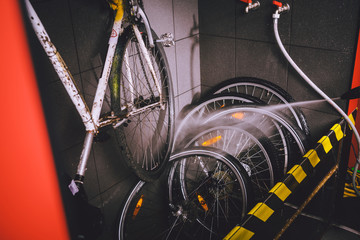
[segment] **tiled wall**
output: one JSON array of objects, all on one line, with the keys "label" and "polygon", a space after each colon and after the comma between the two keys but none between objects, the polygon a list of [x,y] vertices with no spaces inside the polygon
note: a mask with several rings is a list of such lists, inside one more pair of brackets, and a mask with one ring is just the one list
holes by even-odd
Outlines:
[{"label": "tiled wall", "polygon": [[[66,1],[48,0],[33,0],[33,5],[53,41],[72,73],[81,91],[87,93],[85,100],[91,105],[96,83],[101,73],[103,63],[102,58],[106,50],[109,32],[107,3],[103,0],[70,0]],[[200,75],[198,13],[198,6],[197,1],[145,0],[144,6],[153,28],[158,35],[167,32],[171,32],[175,35],[176,46],[165,49],[170,67],[174,89],[176,113],[180,111],[183,106],[190,103],[194,95],[200,92]],[[59,171],[60,179],[65,196],[69,196],[66,187],[68,177],[74,176],[81,151],[85,133],[83,125],[61,83],[30,29],[30,43],[34,57],[34,63],[37,74],[57,166]],[[86,173],[85,189],[92,204],[102,209],[105,220],[105,231],[99,239],[111,239],[115,232],[113,228],[123,201],[130,190],[138,180],[121,160],[115,138],[111,136],[107,141],[94,143]],[[71,200],[66,200],[66,207],[68,212],[74,210],[71,205]]]},{"label": "tiled wall", "polygon": [[[155,31],[159,34],[166,32],[174,32],[176,43],[175,47],[165,49],[170,65],[173,82],[177,113],[199,92],[203,92],[221,81],[238,76],[251,76],[265,79],[277,84],[286,90],[298,101],[318,99],[318,95],[305,84],[289,65],[281,54],[275,42],[272,30],[272,18],[273,8],[270,1],[262,0],[260,9],[249,14],[243,14],[244,4],[237,0],[145,0],[145,9]],[[280,34],[290,54],[303,70],[331,97],[339,96],[350,87],[354,57],[354,50],[358,29],[359,9],[360,3],[356,0],[341,1],[337,0],[329,1],[289,0],[292,10],[280,18]],[[102,62],[101,58],[107,45],[106,32],[108,21],[108,13],[102,0],[33,0],[34,6],[58,49],[62,54],[80,88],[85,92],[92,92],[101,71]],[[29,36],[35,59],[35,63],[55,156],[60,175],[61,183],[65,182],[62,174],[73,176],[82,147],[84,136],[82,123],[45,55],[41,51],[40,46],[34,36]],[[104,214],[106,227],[101,239],[110,239],[114,232],[114,222],[125,196],[138,180],[120,159],[114,137],[107,141],[94,143],[86,175],[85,187],[91,203],[101,208]],[[339,117],[326,104],[302,106],[315,139],[327,131],[329,125]],[[90,103],[91,96],[86,96],[86,100]],[[345,102],[340,102],[342,108],[346,107]]]},{"label": "tiled wall", "polygon": [[[273,32],[272,15],[274,8],[271,1],[260,1],[261,7],[255,11],[248,14],[244,13],[245,4],[237,0],[224,1],[210,0],[199,0],[201,80],[204,92],[211,87],[224,80],[236,77],[247,76],[261,78],[273,82],[291,94],[296,101],[303,101],[320,99],[319,95],[296,73],[283,56],[278,47]],[[355,0],[345,1],[336,0],[332,1],[320,0],[316,1],[304,0],[290,0],[291,12],[280,16],[279,27],[280,36],[290,55],[303,71],[327,94],[331,97],[338,97],[349,89],[351,82],[354,60],[354,50],[357,39],[359,24],[359,1]],[[331,125],[339,116],[325,103],[319,104],[304,104],[302,109],[306,116],[314,140],[326,133]],[[346,104],[343,100],[338,102],[342,108],[346,110]]]},{"label": "tiled wall", "polygon": [[144,1],[146,12],[154,29],[159,33],[172,32],[174,35],[176,42],[176,46],[172,48],[167,48],[165,49],[171,69],[173,80],[175,99],[176,97],[176,112],[180,111],[184,105],[189,104],[192,98],[195,94],[200,92],[200,81],[199,32],[198,9],[197,1],[191,0],[174,1],[166,0],[152,0],[148,1]]}]

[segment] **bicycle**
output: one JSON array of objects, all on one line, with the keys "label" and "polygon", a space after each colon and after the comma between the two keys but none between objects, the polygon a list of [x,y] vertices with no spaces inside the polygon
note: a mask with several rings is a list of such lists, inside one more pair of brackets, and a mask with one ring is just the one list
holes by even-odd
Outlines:
[{"label": "bicycle", "polygon": [[255,202],[256,201],[260,201],[265,197],[269,190],[273,187],[275,182],[282,177],[283,168],[281,160],[278,159],[278,154],[275,147],[267,137],[258,129],[254,126],[248,123],[232,124],[223,123],[219,126],[218,122],[213,122],[204,126],[197,126],[181,144],[186,149],[192,146],[207,146],[221,150],[229,154],[234,157],[246,171],[250,179],[250,185],[251,183]]},{"label": "bicycle", "polygon": [[[109,128],[113,127],[121,146],[120,148],[125,161],[133,170],[140,179],[147,181],[152,181],[160,176],[170,156],[172,146],[174,127],[174,108],[172,84],[168,65],[163,46],[172,46],[174,42],[171,34],[167,33],[158,38],[152,29],[144,11],[142,1],[131,0],[127,1],[123,0],[109,2],[111,7],[116,12],[109,40],[109,44],[102,73],[98,83],[91,111],[78,89],[70,72],[60,54],[56,49],[29,0],[25,0],[26,9],[31,23],[38,38],[84,124],[86,134],[76,174],[69,187],[73,195],[77,193],[83,184],[85,175],[86,167],[94,137]],[[111,106],[110,112],[101,115],[104,101],[109,101]],[[110,96],[105,95],[110,91]]]},{"label": "bicycle", "polygon": [[304,114],[299,107],[290,105],[295,101],[292,96],[279,86],[266,80],[261,79],[252,77],[236,77],[238,78],[229,79],[222,82],[210,89],[209,94],[217,94],[223,92],[231,92],[247,94],[257,98],[267,104],[270,105],[282,104],[284,106],[279,109],[287,116],[310,138],[310,130],[308,125]]},{"label": "bicycle", "polygon": [[155,239],[220,239],[229,229],[234,224],[244,217],[249,207],[248,204],[253,202],[250,180],[244,167],[231,155],[219,149],[208,147],[192,147],[173,154],[170,159],[168,171],[159,179],[153,183],[138,182],[129,194],[120,213],[117,239],[140,239],[144,238]]}]

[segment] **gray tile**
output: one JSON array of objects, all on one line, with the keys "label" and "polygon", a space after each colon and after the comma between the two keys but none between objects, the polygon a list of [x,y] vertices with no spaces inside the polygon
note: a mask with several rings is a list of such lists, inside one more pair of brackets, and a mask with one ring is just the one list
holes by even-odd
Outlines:
[{"label": "gray tile", "polygon": [[176,40],[182,39],[191,36],[195,35],[199,33],[198,7],[198,2],[193,0],[184,0],[180,1],[173,1],[174,5],[174,18],[175,32],[175,36]]},{"label": "gray tile", "polygon": [[[352,54],[318,49],[298,47],[291,47],[290,54],[294,61],[309,78],[324,92],[331,98],[338,97],[340,96],[348,90],[350,86],[352,78]],[[298,101],[319,99],[321,98],[291,67],[289,70],[289,93]],[[334,111],[330,108],[325,106],[320,110],[332,113]],[[339,104],[344,110],[347,104],[343,101],[339,102]],[[310,108],[315,110],[320,108],[312,106]]]},{"label": "gray tile", "polygon": [[177,81],[177,85],[178,90],[176,94],[177,96],[195,87],[200,85],[200,58],[199,40],[198,35],[192,37],[181,40],[176,43]]},{"label": "gray tile", "polygon": [[319,0],[320,1],[311,2],[310,6],[308,1],[294,1],[293,7],[292,32],[291,42],[295,45],[308,46],[308,47],[329,49],[341,51],[352,51],[355,44],[358,32],[358,22],[360,2],[356,0],[343,1],[337,0],[333,1]]},{"label": "gray tile", "polygon": [[[72,28],[72,24],[69,9],[67,2],[59,1],[45,1],[43,2],[38,2],[34,4],[34,8],[43,24],[50,38],[66,63],[70,70],[74,74],[79,73],[79,68],[78,61],[76,53],[76,48]],[[56,76],[55,72],[53,72],[54,76]]]},{"label": "gray tile", "polygon": [[[174,97],[174,101],[175,115],[175,119],[177,119],[181,110],[179,107],[179,96],[175,96],[177,97]],[[176,124],[175,125],[176,127]]]},{"label": "gray tile", "polygon": [[192,103],[192,102],[200,97],[201,93],[201,86],[197,86],[182,94],[177,97],[178,101],[179,101],[178,104],[176,111],[177,113],[181,111],[183,108],[185,106]]},{"label": "gray tile", "polygon": [[99,183],[101,192],[106,190],[115,184],[122,181],[127,178],[133,175],[131,170],[122,159],[122,156],[118,147],[116,138],[112,129],[109,129],[107,132],[110,138],[104,142],[97,142],[93,144],[93,150],[97,173],[99,177]]},{"label": "gray tile", "polygon": [[211,87],[205,85],[201,85],[201,91],[202,95],[204,95],[208,93],[208,91],[212,90],[211,89]]},{"label": "gray tile", "polygon": [[70,1],[71,16],[73,23],[74,38],[76,42],[77,52],[79,59],[80,71],[85,71],[98,66],[93,66],[91,59],[100,54],[105,57],[107,49],[111,26],[112,26],[109,21],[110,18],[109,11],[105,2],[90,0],[91,1],[78,0]]},{"label": "gray tile", "polygon": [[[84,96],[86,102],[89,107],[90,111],[92,106],[96,91],[98,83],[98,81],[100,78],[102,70],[102,67],[97,67],[81,73],[81,79],[83,87],[81,90],[81,92]],[[110,98],[110,91],[108,87],[106,93],[102,111],[102,113],[109,112],[110,110],[111,103]]]},{"label": "gray tile", "polygon": [[169,65],[169,68],[171,76],[173,88],[174,95],[176,95],[178,92],[177,85],[177,81],[176,62],[176,47],[174,46],[170,47],[166,47],[164,48],[166,57]]},{"label": "gray tile", "polygon": [[[72,146],[74,147],[69,148],[62,152],[57,154],[58,158],[56,159],[61,162],[59,163],[66,174],[72,178],[75,176],[77,169],[78,164],[82,150],[82,143]],[[94,155],[92,151],[91,153],[88,162],[85,174],[84,187],[86,193],[89,199],[91,199],[98,195],[99,195],[100,191],[97,172],[94,160]]]},{"label": "gray tile", "polygon": [[39,86],[43,87],[54,82],[55,81],[59,81],[59,78],[54,69],[54,68],[51,63],[43,49],[35,34],[32,29],[29,29],[28,34],[28,40],[31,52],[32,59],[34,68]]},{"label": "gray tile", "polygon": [[138,179],[130,177],[120,183],[116,184],[101,195],[102,203],[102,208],[104,220],[104,226],[103,233],[96,239],[103,240],[114,239],[117,233],[118,229],[117,230],[119,216],[120,212],[129,192],[130,192],[136,183],[137,183]]},{"label": "gray tile", "polygon": [[206,34],[218,36],[231,37],[235,37],[235,23],[236,1],[227,1],[225,5],[224,2],[215,0],[198,0],[199,14],[199,18],[200,34]]},{"label": "gray tile", "polygon": [[256,77],[262,79],[264,79],[276,84],[282,88],[287,90],[287,63],[281,54],[276,44],[262,42],[243,40],[236,40],[236,77],[244,77],[242,76],[250,77]]},{"label": "gray tile", "polygon": [[67,148],[82,141],[83,137],[85,136],[83,123],[68,95],[63,86],[61,82],[57,81],[42,88],[42,95],[45,114],[47,121],[48,127],[53,143],[58,150],[62,150]]},{"label": "gray tile", "polygon": [[174,24],[173,17],[173,6],[172,1],[164,0],[151,0],[147,1],[144,1],[144,5],[145,11],[149,19],[151,26],[154,30],[159,36],[164,33],[169,32],[175,34]]},{"label": "gray tile", "polygon": [[235,77],[235,60],[236,56],[235,51],[235,39],[220,37],[209,36],[205,35],[200,35],[200,47],[201,81],[202,85],[210,87],[214,86],[218,83],[227,79]]},{"label": "gray tile", "polygon": [[308,109],[303,108],[304,115],[306,116],[307,121],[310,128],[312,143],[315,144],[320,138],[328,133],[333,125],[339,121],[340,117],[339,115],[335,115]]}]

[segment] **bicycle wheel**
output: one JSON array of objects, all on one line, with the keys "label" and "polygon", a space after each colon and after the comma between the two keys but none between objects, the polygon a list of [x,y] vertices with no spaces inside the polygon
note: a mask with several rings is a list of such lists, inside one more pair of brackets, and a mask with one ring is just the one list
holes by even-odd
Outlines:
[{"label": "bicycle wheel", "polygon": [[[170,156],[173,138],[174,109],[173,92],[171,84],[171,79],[168,65],[164,51],[161,45],[156,42],[155,47],[151,48],[148,45],[147,34],[143,25],[139,25],[139,30],[141,33],[155,71],[155,75],[159,81],[157,84],[149,69],[134,33],[132,26],[126,28],[120,38],[116,51],[116,56],[112,67],[111,80],[111,98],[112,110],[117,116],[124,117],[127,121],[116,129],[117,138],[125,160],[128,164],[142,180],[151,181],[159,177]],[[156,35],[153,31],[153,38],[157,39]]]},{"label": "bicycle wheel", "polygon": [[230,155],[218,149],[199,147],[185,150],[173,155],[170,160],[171,164],[168,177],[168,190],[161,187],[160,179],[152,183],[147,183],[140,181],[129,195],[121,212],[118,231],[118,238],[123,240],[138,239],[221,239],[235,224],[239,223],[248,210],[248,201],[252,201],[251,194],[251,187],[248,183],[248,177],[243,167]]},{"label": "bicycle wheel", "polygon": [[[257,98],[246,94],[241,94],[233,92],[229,93],[221,93],[212,95],[212,93],[205,98],[184,108],[180,114],[177,124],[177,128],[175,133],[174,142],[174,149],[179,148],[181,141],[189,135],[193,134],[193,130],[198,126],[205,121],[206,117],[213,112],[218,109],[222,109],[226,106],[239,105],[244,105],[255,104],[264,105],[264,102]],[[276,123],[270,124],[271,128],[276,127],[278,131],[272,131],[275,133],[269,138],[277,150],[277,155],[281,158],[284,163],[287,163],[289,154],[288,151],[289,146],[283,132],[279,125],[275,122]]]},{"label": "bicycle wheel", "polygon": [[199,100],[199,101],[187,106],[180,112],[177,125],[177,128],[175,132],[174,142],[174,146],[181,142],[184,137],[190,132],[189,129],[192,129],[192,125],[196,124],[204,118],[209,114],[218,109],[220,109],[226,106],[237,105],[245,103],[262,104],[264,103],[262,101],[249,95],[236,93],[219,93],[221,94],[210,95],[206,97]]},{"label": "bicycle wheel", "polygon": [[214,124],[194,129],[196,133],[186,139],[183,144],[186,148],[190,146],[210,146],[224,151],[234,156],[245,169],[250,178],[254,195],[255,201],[262,201],[269,191],[274,185],[275,181],[277,181],[282,177],[283,167],[282,163],[278,158],[277,151],[269,139],[257,128],[250,124],[223,125],[219,126]]},{"label": "bicycle wheel", "polygon": [[261,100],[267,104],[272,105],[279,104],[283,104],[283,107],[281,107],[281,111],[287,116],[295,123],[299,126],[298,127],[304,131],[305,135],[310,136],[310,130],[306,120],[305,116],[299,107],[293,106],[291,104],[294,100],[291,95],[284,90],[280,87],[268,81],[261,79],[249,77],[240,77],[238,78],[230,79],[221,83],[210,90],[210,93],[216,94],[222,92],[234,92],[248,94]]},{"label": "bicycle wheel", "polygon": [[284,160],[283,165],[284,173],[286,173],[288,168],[302,157],[305,153],[305,151],[308,146],[308,140],[304,133],[298,127],[287,120],[280,112],[268,111],[266,107],[264,108],[260,106],[252,106],[249,105],[245,106],[232,106],[219,110],[208,117],[204,122],[204,124],[209,124],[212,122],[216,123],[220,121],[229,124],[239,123],[255,125],[259,129],[272,141],[275,142],[283,141],[285,137],[287,145],[289,155]]}]

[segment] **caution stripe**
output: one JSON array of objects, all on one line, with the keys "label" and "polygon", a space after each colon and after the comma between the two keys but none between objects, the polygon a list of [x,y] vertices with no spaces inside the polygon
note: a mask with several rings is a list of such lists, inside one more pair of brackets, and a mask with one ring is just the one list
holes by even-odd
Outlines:
[{"label": "caution stripe", "polygon": [[269,193],[273,193],[280,199],[284,202],[289,196],[292,192],[290,190],[284,183],[280,182],[278,182],[269,192]]},{"label": "caution stripe", "polygon": [[254,234],[255,233],[251,231],[246,229],[246,228],[238,226],[236,226],[224,239],[224,240],[237,239],[247,240],[251,239],[251,238]]},{"label": "caution stripe", "polygon": [[[248,213],[241,226],[236,226],[223,240],[247,240],[263,236],[266,229],[264,224],[268,224],[273,216],[276,215],[277,211],[283,207],[284,203],[289,197],[297,189],[300,184],[304,183],[307,178],[313,175],[314,169],[318,166],[321,161],[325,161],[329,155],[328,153],[336,147],[339,146],[339,142],[346,136],[342,129],[346,123],[345,119],[340,121],[331,128],[329,133],[321,138],[315,148],[311,149],[304,155],[301,163],[294,166],[287,172],[283,181],[275,184],[264,201],[256,204]],[[354,121],[351,113],[350,118]]]},{"label": "caution stripe", "polygon": [[307,158],[312,166],[313,167],[315,168],[318,163],[320,162],[320,159],[317,153],[314,149],[310,149],[304,156],[304,158]]},{"label": "caution stripe", "polygon": [[325,152],[327,153],[332,149],[332,145],[329,137],[328,136],[323,136],[318,142],[318,143],[322,144],[323,147]]}]

